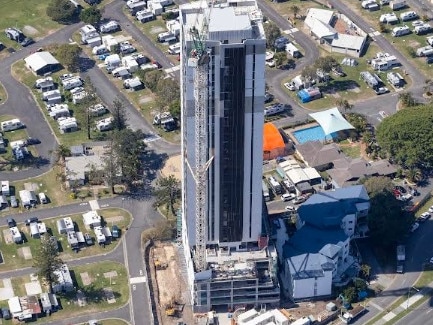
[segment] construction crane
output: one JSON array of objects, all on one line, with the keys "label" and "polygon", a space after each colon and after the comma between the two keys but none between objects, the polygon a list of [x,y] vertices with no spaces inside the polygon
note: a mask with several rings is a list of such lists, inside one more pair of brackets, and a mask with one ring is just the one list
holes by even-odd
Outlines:
[{"label": "construction crane", "polygon": [[[206,244],[207,222],[207,171],[214,157],[208,158],[208,143],[207,139],[208,133],[208,95],[209,77],[208,77],[210,57],[210,51],[206,46],[206,38],[208,34],[209,18],[213,4],[211,4],[209,10],[205,11],[203,9],[205,1],[202,0],[193,27],[189,30],[194,44],[194,49],[192,50],[188,59],[188,65],[194,68],[194,79],[195,133],[195,169],[188,165],[194,178],[196,195],[195,202],[195,246],[194,263],[197,272],[205,270],[207,266],[206,261]],[[201,18],[201,27],[199,25]]]}]

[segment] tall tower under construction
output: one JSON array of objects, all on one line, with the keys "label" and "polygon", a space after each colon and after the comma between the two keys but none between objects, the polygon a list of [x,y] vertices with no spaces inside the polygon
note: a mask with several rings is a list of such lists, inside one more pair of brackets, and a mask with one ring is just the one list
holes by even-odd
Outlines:
[{"label": "tall tower under construction", "polygon": [[231,308],[237,305],[248,304],[273,303],[279,301],[279,290],[275,275],[275,253],[268,245],[262,221],[263,210],[262,189],[262,153],[265,83],[265,54],[266,44],[261,13],[255,0],[223,0],[210,3],[199,1],[180,6],[181,37],[182,143],[183,190],[182,215],[182,238],[191,289],[192,303],[197,311],[204,311],[218,305],[227,305]]}]

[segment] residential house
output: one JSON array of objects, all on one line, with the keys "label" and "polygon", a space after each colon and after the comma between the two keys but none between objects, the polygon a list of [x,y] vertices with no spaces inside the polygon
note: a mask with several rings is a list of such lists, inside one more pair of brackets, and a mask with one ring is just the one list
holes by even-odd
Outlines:
[{"label": "residential house", "polygon": [[101,218],[96,211],[93,210],[82,214],[83,220],[83,222],[86,228],[89,229],[99,226],[101,226]]},{"label": "residential house", "polygon": [[343,187],[357,183],[361,178],[371,176],[393,176],[397,171],[395,167],[386,160],[381,160],[373,162],[368,162],[362,158],[354,158],[344,157],[334,161],[332,169],[327,170],[328,175],[331,177],[334,187]]},{"label": "residential house", "polygon": [[[315,8],[309,8],[305,20],[305,25],[310,32],[311,35],[326,49],[331,52],[335,52],[358,57],[362,54],[365,46],[366,46],[367,34],[358,27],[345,16],[341,14],[334,14],[334,11]],[[341,19],[348,27],[348,31],[350,28],[350,33],[340,33],[333,27],[338,19]]]},{"label": "residential house", "polygon": [[328,144],[324,144],[320,141],[308,141],[304,143],[296,145],[296,153],[304,162],[308,166],[320,171],[326,170],[332,167],[332,162],[345,156],[340,149],[337,144],[333,143]]},{"label": "residential house", "polygon": [[54,271],[57,277],[58,281],[57,283],[53,285],[53,289],[54,293],[64,291],[68,292],[73,290],[75,288],[74,287],[71,275],[67,265],[63,264],[59,269]]},{"label": "residential house", "polygon": [[352,277],[357,275],[358,267],[356,259],[350,255],[350,241],[354,238],[361,238],[368,235],[367,217],[370,206],[368,194],[363,184],[349,187],[337,189],[333,191],[320,192],[313,195],[299,207],[298,212],[297,232],[283,245],[284,273],[286,288],[286,292],[292,299],[297,300],[330,295],[332,285],[343,285]]}]

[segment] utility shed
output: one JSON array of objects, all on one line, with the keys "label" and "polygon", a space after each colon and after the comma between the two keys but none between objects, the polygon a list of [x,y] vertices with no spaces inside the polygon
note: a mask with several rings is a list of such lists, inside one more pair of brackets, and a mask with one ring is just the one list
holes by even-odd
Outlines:
[{"label": "utility shed", "polygon": [[59,70],[61,66],[58,60],[49,52],[44,51],[42,52],[37,52],[32,54],[26,58],[24,60],[27,67],[36,74],[41,75]]}]

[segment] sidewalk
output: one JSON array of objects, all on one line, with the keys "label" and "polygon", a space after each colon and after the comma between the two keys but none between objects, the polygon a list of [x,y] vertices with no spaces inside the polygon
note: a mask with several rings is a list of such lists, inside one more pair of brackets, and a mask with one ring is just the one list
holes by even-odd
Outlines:
[{"label": "sidewalk", "polygon": [[[433,291],[433,281],[429,285],[421,290],[419,290],[415,293],[416,289],[412,287],[409,289],[408,294],[409,297],[402,303],[394,309],[390,311],[379,320],[374,323],[374,325],[382,325],[386,323],[394,318],[399,314],[405,311],[421,299],[426,295]],[[414,293],[413,295],[410,294]]]}]

